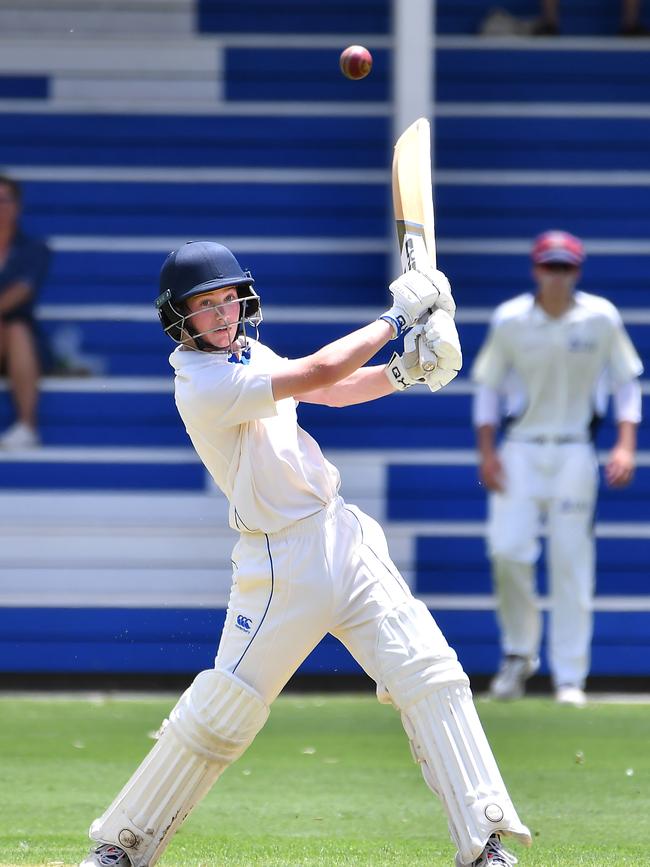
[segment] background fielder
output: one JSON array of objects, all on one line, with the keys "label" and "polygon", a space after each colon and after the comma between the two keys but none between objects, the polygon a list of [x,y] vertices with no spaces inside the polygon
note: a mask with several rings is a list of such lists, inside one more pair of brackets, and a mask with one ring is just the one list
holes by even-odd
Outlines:
[{"label": "background fielder", "polygon": [[[637,425],[641,417],[641,394],[637,378],[644,370],[615,307],[605,299],[574,290],[585,254],[580,240],[565,232],[549,231],[539,237],[532,248],[536,294],[526,293],[497,307],[489,333],[471,372],[479,387],[475,395],[474,420],[478,433],[481,478],[489,491],[488,546],[497,598],[503,656],[501,667],[490,688],[495,698],[517,698],[523,694],[525,680],[538,670],[542,623],[535,596],[533,566],[540,554],[539,533],[541,516],[547,521],[551,612],[549,642],[549,663],[558,701],[581,704],[585,701],[584,687],[589,668],[594,580],[594,542],[592,528],[599,471],[592,441],[592,422],[604,413],[608,390],[612,390],[619,435],[604,472],[609,485],[625,486],[633,476]],[[495,446],[495,435],[503,414],[506,420],[506,434],[499,452]]]},{"label": "background fielder", "polygon": [[[269,707],[294,671],[328,631],[338,637],[376,682],[379,701],[392,702],[398,710],[427,784],[441,798],[458,852],[455,864],[506,867],[517,861],[501,847],[500,833],[512,834],[528,844],[531,836],[515,812],[476,714],[467,677],[425,606],[414,599],[391,559],[379,524],[338,497],[339,477],[314,440],[296,424],[297,400],[337,406],[383,397],[421,378],[434,390],[455,376],[462,360],[452,317],[455,308],[447,279],[439,272],[409,271],[391,285],[394,304],[381,318],[305,358],[289,361],[245,334],[245,325],[258,326],[263,316],[252,278],[225,247],[211,242],[192,242],[169,255],[161,271],[161,294],[157,303],[164,329],[181,345],[171,354],[177,406],[198,454],[230,502],[230,525],[241,533],[233,554],[233,587],[214,669],[201,672],[175,706],[155,746],[105,813],[92,824],[90,835],[97,843],[83,864],[142,867],[156,863],[179,825],[229,765],[243,753],[267,719]],[[393,357],[387,366],[362,366],[391,339],[424,318],[411,335],[409,358]],[[417,341],[424,340],[438,358],[438,368],[425,376],[417,367]]]}]

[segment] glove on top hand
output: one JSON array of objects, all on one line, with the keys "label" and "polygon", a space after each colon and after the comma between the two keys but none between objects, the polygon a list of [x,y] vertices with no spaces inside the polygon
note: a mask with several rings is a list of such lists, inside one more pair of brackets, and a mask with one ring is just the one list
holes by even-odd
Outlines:
[{"label": "glove on top hand", "polygon": [[432,268],[425,273],[414,270],[407,271],[389,285],[389,289],[393,297],[393,306],[380,317],[390,322],[395,330],[395,337],[399,336],[418,321],[421,316],[437,307],[447,311],[452,318],[455,312],[455,307],[449,282],[443,273]]}]

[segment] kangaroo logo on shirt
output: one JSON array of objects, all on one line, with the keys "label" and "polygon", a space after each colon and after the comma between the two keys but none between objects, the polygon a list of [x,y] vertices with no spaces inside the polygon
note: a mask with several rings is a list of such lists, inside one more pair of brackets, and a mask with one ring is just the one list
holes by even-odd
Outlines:
[{"label": "kangaroo logo on shirt", "polygon": [[252,619],[241,614],[237,616],[235,624],[238,628],[247,633],[249,633],[251,629],[252,623]]}]

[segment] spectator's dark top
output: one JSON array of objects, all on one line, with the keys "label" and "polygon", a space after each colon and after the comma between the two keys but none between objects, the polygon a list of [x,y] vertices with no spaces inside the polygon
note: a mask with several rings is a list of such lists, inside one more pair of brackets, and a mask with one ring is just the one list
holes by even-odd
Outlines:
[{"label": "spectator's dark top", "polygon": [[13,319],[24,319],[31,320],[33,316],[33,308],[39,291],[47,275],[50,257],[50,250],[43,241],[37,238],[30,237],[19,231],[14,238],[6,260],[0,268],[0,294],[11,285],[16,282],[27,282],[32,288],[32,294],[29,300],[4,314],[2,318],[6,321]]}]

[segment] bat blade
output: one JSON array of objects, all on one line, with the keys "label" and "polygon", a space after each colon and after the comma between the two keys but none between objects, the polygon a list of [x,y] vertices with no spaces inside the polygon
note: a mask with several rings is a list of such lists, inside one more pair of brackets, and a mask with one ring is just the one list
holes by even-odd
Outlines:
[{"label": "bat blade", "polygon": [[[423,271],[428,264],[436,267],[435,231],[432,189],[430,143],[431,134],[429,121],[425,118],[419,118],[402,133],[395,145],[392,167],[392,184],[393,202],[402,271],[417,268]],[[435,369],[437,362],[435,354],[428,349],[422,338],[418,342],[421,368],[428,372]]]},{"label": "bat blade", "polygon": [[430,138],[430,125],[427,119],[419,118],[405,130],[396,142],[392,166],[392,185],[394,212],[402,267],[404,271],[417,267],[419,261],[423,266],[426,261],[436,267],[435,236],[431,173]]}]

